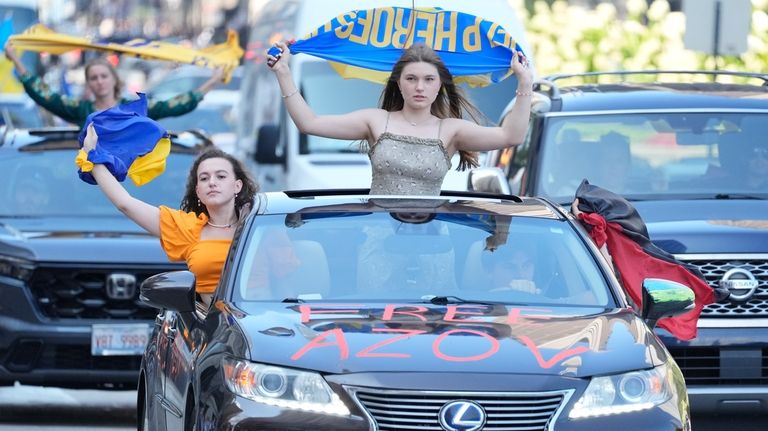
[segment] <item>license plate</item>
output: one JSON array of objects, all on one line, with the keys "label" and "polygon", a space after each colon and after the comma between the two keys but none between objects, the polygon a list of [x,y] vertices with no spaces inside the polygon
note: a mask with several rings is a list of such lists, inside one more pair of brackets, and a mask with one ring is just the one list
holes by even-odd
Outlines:
[{"label": "license plate", "polygon": [[146,324],[92,324],[91,351],[92,356],[140,355],[143,355],[150,336],[150,326]]}]

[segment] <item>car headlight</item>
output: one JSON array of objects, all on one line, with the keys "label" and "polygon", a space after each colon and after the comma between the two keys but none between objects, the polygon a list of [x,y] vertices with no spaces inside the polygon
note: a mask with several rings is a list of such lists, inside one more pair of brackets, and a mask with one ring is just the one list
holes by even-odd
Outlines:
[{"label": "car headlight", "polygon": [[301,371],[280,367],[260,364],[239,360],[225,359],[223,367],[227,386],[233,393],[260,403],[291,409],[303,410],[312,412],[345,416],[350,414],[348,409],[319,373]]},{"label": "car headlight", "polygon": [[635,412],[650,409],[667,401],[672,395],[671,373],[669,373],[666,364],[649,370],[635,371],[619,375],[594,377],[581,397],[575,404],[569,415],[570,419],[575,419]]},{"label": "car headlight", "polygon": [[29,280],[35,268],[33,263],[29,261],[9,256],[0,255],[0,276],[4,276],[13,278],[24,281]]}]

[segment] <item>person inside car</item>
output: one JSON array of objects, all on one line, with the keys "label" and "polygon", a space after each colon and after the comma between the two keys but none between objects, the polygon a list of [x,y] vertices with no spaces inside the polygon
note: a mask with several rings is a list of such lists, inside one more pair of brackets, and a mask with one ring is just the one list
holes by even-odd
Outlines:
[{"label": "person inside car", "polygon": [[507,244],[490,253],[486,252],[482,256],[484,265],[490,274],[491,282],[490,292],[513,291],[522,292],[537,295],[543,293],[534,280],[535,273],[536,253],[534,244],[530,242],[516,242],[512,244]]},{"label": "person inside car", "polygon": [[286,108],[299,129],[304,133],[335,139],[358,140],[365,142],[372,165],[371,194],[416,195],[439,195],[444,177],[450,168],[452,155],[458,151],[460,155],[459,171],[477,166],[476,151],[487,151],[517,145],[523,142],[530,118],[530,97],[532,93],[532,77],[524,55],[516,50],[511,61],[511,66],[518,79],[517,101],[512,109],[509,121],[502,127],[484,127],[463,118],[463,112],[477,113],[477,109],[464,97],[447,68],[436,52],[424,44],[415,44],[405,50],[394,66],[383,91],[380,109],[363,109],[340,115],[317,115],[302,97],[289,69],[290,52],[286,43],[278,43],[283,55],[279,58],[267,53],[268,62],[278,81]]},{"label": "person inside car", "polygon": [[750,190],[768,190],[768,145],[764,144],[755,144],[751,146],[751,156],[748,163],[747,168],[746,187]]},{"label": "person inside car", "polygon": [[597,164],[595,177],[592,183],[617,193],[622,193],[627,191],[627,174],[629,170],[631,162],[630,145],[629,137],[623,134],[616,132],[609,132],[600,136],[598,144]]},{"label": "person inside car", "polygon": [[[13,44],[9,41],[5,46],[5,55],[14,65],[26,93],[39,105],[48,111],[68,122],[77,124],[82,129],[89,114],[107,109],[127,101],[122,98],[122,82],[114,66],[104,58],[97,58],[90,61],[85,67],[86,91],[92,96],[92,100],[70,98],[50,90],[40,77],[29,72],[16,54]],[[153,119],[157,119],[182,115],[195,109],[206,93],[224,78],[224,70],[220,68],[214,70],[211,78],[195,90],[183,93],[173,98],[163,101],[151,100],[148,107],[148,116]]]},{"label": "person inside car", "polygon": [[[103,164],[96,164],[91,172],[99,187],[116,207],[146,231],[160,238],[161,244],[169,258],[174,261],[184,261],[196,279],[196,291],[204,303],[209,304],[218,282],[237,225],[249,212],[259,188],[239,161],[231,155],[214,146],[203,151],[192,164],[187,180],[186,190],[181,202],[181,209],[174,209],[164,206],[157,207],[132,197]],[[87,153],[98,146],[98,138],[92,123],[88,127],[82,147]]]}]

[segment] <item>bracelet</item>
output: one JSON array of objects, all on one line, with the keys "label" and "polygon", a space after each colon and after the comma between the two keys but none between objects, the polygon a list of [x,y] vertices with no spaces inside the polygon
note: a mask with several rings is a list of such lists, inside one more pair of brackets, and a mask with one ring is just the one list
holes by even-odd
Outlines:
[{"label": "bracelet", "polygon": [[516,93],[515,91],[516,96],[532,96],[533,92],[531,91],[525,92],[517,90]]},{"label": "bracelet", "polygon": [[284,99],[286,99],[298,93],[299,89],[298,90],[298,86],[294,91],[286,95],[282,95],[280,96]]}]

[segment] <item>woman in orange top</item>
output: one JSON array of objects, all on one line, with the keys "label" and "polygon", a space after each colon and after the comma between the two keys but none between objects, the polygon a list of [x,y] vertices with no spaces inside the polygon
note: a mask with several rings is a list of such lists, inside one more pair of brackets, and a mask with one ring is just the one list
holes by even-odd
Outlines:
[{"label": "woman in orange top", "polygon": [[[163,248],[171,260],[185,261],[189,269],[196,276],[196,291],[207,305],[216,288],[237,224],[250,210],[259,187],[248,175],[241,163],[232,156],[217,148],[211,148],[200,154],[191,167],[180,211],[163,206],[157,207],[132,197],[104,165],[96,164],[91,173],[101,189],[114,205],[136,223],[150,233],[159,237]],[[90,124],[82,147],[87,153],[96,147],[98,138],[92,124]]]}]

